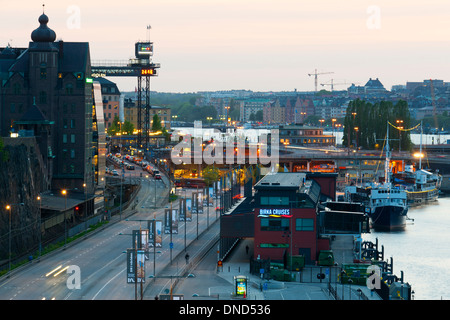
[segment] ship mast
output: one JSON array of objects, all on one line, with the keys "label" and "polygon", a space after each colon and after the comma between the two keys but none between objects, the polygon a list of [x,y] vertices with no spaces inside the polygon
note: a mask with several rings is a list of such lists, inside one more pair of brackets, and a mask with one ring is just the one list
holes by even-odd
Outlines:
[{"label": "ship mast", "polygon": [[420,152],[419,161],[419,170],[420,170],[423,168],[421,167],[422,163],[422,136],[423,132],[422,121],[421,122],[421,128],[420,143],[420,149],[419,154]]},{"label": "ship mast", "polygon": [[390,156],[389,137],[389,123],[387,120],[387,126],[386,145],[386,150],[385,169],[385,183],[388,184],[390,183],[390,170],[389,166],[390,162]]}]

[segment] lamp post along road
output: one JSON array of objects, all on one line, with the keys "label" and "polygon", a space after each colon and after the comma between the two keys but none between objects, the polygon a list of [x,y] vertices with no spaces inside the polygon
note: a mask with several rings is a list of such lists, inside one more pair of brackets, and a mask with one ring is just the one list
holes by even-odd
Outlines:
[{"label": "lamp post along road", "polygon": [[39,218],[38,216],[39,221],[38,225],[39,229],[38,233],[39,241],[39,255],[38,260],[40,259],[42,252],[42,200],[41,196],[37,196],[37,200],[39,201]]},{"label": "lamp post along road", "polygon": [[9,244],[8,259],[9,269],[8,273],[8,277],[9,277],[11,270],[11,206],[9,205],[7,205],[6,208],[9,212]]},{"label": "lamp post along road", "polygon": [[67,225],[66,220],[67,202],[67,191],[68,190],[64,189],[61,191],[65,198],[65,202],[64,219],[64,248],[63,248],[65,251],[67,239]]}]

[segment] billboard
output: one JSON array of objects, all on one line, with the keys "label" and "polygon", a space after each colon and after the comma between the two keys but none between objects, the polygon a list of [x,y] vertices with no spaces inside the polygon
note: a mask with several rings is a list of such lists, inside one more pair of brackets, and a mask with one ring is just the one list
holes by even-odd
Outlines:
[{"label": "billboard", "polygon": [[162,221],[160,220],[149,220],[148,223],[149,237],[149,241],[148,243],[149,247],[162,247]]},{"label": "billboard", "polygon": [[164,233],[166,234],[170,234],[170,233],[174,234],[178,234],[178,209],[165,209],[165,213],[164,218],[165,216],[164,227]]},{"label": "billboard", "polygon": [[145,255],[143,250],[127,249],[127,270],[126,275],[127,279],[127,283],[141,283],[145,282]]},{"label": "billboard", "polygon": [[135,45],[135,52],[136,58],[144,58],[146,59],[153,54],[153,43],[151,42],[137,42]]}]

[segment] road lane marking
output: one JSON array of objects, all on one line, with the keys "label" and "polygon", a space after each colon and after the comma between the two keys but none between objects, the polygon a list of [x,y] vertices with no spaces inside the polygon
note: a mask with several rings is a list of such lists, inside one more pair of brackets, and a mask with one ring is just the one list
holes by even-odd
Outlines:
[{"label": "road lane marking", "polygon": [[92,299],[93,300],[95,300],[98,294],[112,281],[123,272],[127,269],[123,269],[112,278],[97,292]]}]

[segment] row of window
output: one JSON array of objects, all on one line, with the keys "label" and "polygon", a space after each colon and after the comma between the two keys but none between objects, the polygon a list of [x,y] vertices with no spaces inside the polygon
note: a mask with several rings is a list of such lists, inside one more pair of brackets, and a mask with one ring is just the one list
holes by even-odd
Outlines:
[{"label": "row of window", "polygon": [[312,139],[307,139],[303,138],[305,139],[280,139],[280,143],[284,143],[289,144],[289,143],[298,144],[306,144],[317,143],[321,144],[326,143],[333,143],[334,141],[335,140],[330,138]]},{"label": "row of window", "polygon": [[70,153],[70,158],[73,159],[75,158],[75,149],[70,149],[70,151],[68,149],[63,149],[62,158],[63,160],[64,158],[64,160],[68,158],[68,157],[69,151]]},{"label": "row of window", "polygon": [[[261,231],[289,231],[290,227],[290,219],[286,218],[261,218],[260,223]],[[310,218],[295,218],[295,231],[314,231],[314,219]]]},{"label": "row of window", "polygon": [[290,201],[288,196],[261,196],[260,199],[260,205],[263,206],[283,206],[287,208],[291,207],[292,208],[314,208],[315,206],[314,202],[309,198],[307,197],[303,198],[303,199],[299,197],[294,201]]},{"label": "row of window", "polygon": [[[16,110],[18,113],[22,113],[23,111],[23,105],[22,103],[18,104],[18,108],[16,108],[16,103],[11,103],[10,106],[10,113],[16,113]],[[65,114],[69,113],[69,108],[68,104],[64,103],[63,106],[63,113]],[[76,108],[75,104],[71,104],[70,109],[70,113],[74,114],[75,112],[76,114]],[[47,98],[43,99],[46,100],[46,99]],[[43,112],[45,111],[44,109]]]},{"label": "row of window", "polygon": [[[70,127],[71,129],[75,129],[76,127],[76,123],[75,119],[70,119]],[[63,128],[66,129],[68,128],[69,123],[68,119],[63,119]]]},{"label": "row of window", "polygon": [[[70,134],[70,141],[71,143],[75,143],[75,134]],[[68,141],[68,136],[67,134],[63,134],[63,143],[67,143]]]}]

